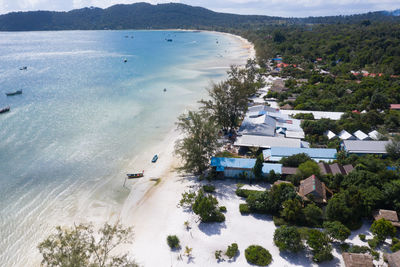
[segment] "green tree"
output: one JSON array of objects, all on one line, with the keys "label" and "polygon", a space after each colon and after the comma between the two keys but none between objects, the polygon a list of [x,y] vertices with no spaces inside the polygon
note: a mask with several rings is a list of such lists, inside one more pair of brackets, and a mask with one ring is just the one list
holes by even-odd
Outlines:
[{"label": "green tree", "polygon": [[376,237],[379,241],[384,241],[387,237],[391,237],[395,236],[396,232],[396,228],[393,226],[391,222],[386,220],[383,218],[376,221],[374,221],[370,228],[370,230]]},{"label": "green tree", "polygon": [[247,248],[246,247],[245,254],[246,260],[250,263],[259,266],[266,266],[270,264],[272,260],[272,257],[268,250],[260,246],[256,245],[252,245]]},{"label": "green tree", "polygon": [[298,252],[304,249],[304,248],[299,231],[296,227],[288,226],[283,225],[279,228],[276,229],[274,235],[274,241],[275,245],[279,248],[280,251],[283,251]]},{"label": "green tree", "polygon": [[343,242],[350,236],[351,232],[347,227],[340,222],[338,221],[334,221],[330,222],[325,222],[324,221],[323,226],[327,235],[333,240],[338,240],[342,242]]},{"label": "green tree", "polygon": [[179,238],[175,235],[171,235],[167,236],[167,242],[168,246],[172,249],[176,249],[180,248],[180,242]]},{"label": "green tree", "polygon": [[263,154],[261,153],[257,158],[255,164],[253,168],[253,172],[256,179],[258,179],[262,178],[262,171],[264,159],[263,158]]},{"label": "green tree", "polygon": [[306,223],[310,226],[315,227],[320,226],[322,222],[323,217],[323,213],[321,209],[313,203],[308,205],[303,209],[303,211]]},{"label": "green tree", "polygon": [[283,209],[280,214],[282,218],[284,218],[287,222],[294,223],[300,223],[304,220],[304,216],[302,208],[302,204],[299,199],[295,198],[296,199],[292,199],[286,200],[283,204]]},{"label": "green tree", "polygon": [[308,155],[304,153],[299,153],[301,154],[296,154],[291,156],[282,158],[280,161],[281,164],[286,167],[298,167],[299,165],[308,161],[311,161],[311,159]]},{"label": "green tree", "polygon": [[221,222],[225,220],[225,218],[224,214],[222,214],[218,208],[218,202],[216,198],[211,195],[208,195],[204,194],[203,190],[199,190],[194,203],[192,207],[194,213],[198,215],[200,217],[201,221],[206,223],[211,222]]},{"label": "green tree", "polygon": [[307,178],[312,175],[320,176],[320,169],[318,165],[315,161],[307,161],[299,165],[298,170],[298,174],[303,178]]},{"label": "green tree", "polygon": [[391,141],[390,143],[386,145],[386,150],[388,154],[392,159],[396,160],[400,159],[400,135],[396,135]]},{"label": "green tree", "polygon": [[238,253],[239,252],[237,243],[231,243],[233,244],[229,245],[226,251],[225,255],[227,255],[229,259],[231,259],[235,257]]},{"label": "green tree", "polygon": [[69,228],[56,227],[56,233],[52,234],[39,244],[38,248],[43,257],[42,266],[72,266],[79,267],[94,266],[103,267],[107,266],[111,267],[124,266],[137,267],[138,265],[132,260],[128,258],[128,254],[118,255],[110,255],[113,250],[120,245],[131,243],[133,236],[132,229],[123,227],[118,223],[112,225],[106,224],[95,234],[92,225],[86,225],[82,224]]},{"label": "green tree", "polygon": [[201,173],[208,168],[210,157],[215,154],[219,146],[218,137],[218,129],[214,121],[205,114],[203,113],[189,111],[188,115],[182,115],[177,119],[179,120],[177,124],[178,128],[184,135],[183,139],[178,140],[175,147],[176,152],[183,160],[184,164],[180,169],[187,172]]},{"label": "green tree", "polygon": [[329,260],[333,259],[333,255],[331,254],[332,248],[332,247],[329,243],[329,239],[327,235],[324,233],[316,229],[311,229],[308,231],[307,238],[307,244],[312,250],[313,256],[313,260],[316,262],[320,262]]}]

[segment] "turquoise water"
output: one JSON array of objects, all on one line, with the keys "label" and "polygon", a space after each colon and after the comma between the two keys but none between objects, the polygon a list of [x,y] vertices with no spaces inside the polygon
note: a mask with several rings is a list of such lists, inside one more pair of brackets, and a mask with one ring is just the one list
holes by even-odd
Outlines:
[{"label": "turquoise water", "polygon": [[[205,87],[212,81],[224,79],[227,65],[244,63],[248,55],[237,38],[213,33],[162,31],[66,31],[62,32],[40,32],[0,33],[0,107],[11,106],[11,112],[0,115],[0,266],[28,266],[31,258],[37,256],[37,244],[54,226],[69,220],[85,210],[86,199],[95,199],[101,206],[106,202],[113,202],[111,208],[122,204],[126,194],[118,191],[110,198],[97,189],[105,180],[121,184],[122,174],[128,172],[133,159],[139,159],[143,151],[161,140],[173,128],[177,116],[206,94]],[[22,89],[24,94],[6,98],[4,93]],[[23,66],[28,66],[27,70],[18,70]],[[166,42],[170,37],[174,42]]]}]

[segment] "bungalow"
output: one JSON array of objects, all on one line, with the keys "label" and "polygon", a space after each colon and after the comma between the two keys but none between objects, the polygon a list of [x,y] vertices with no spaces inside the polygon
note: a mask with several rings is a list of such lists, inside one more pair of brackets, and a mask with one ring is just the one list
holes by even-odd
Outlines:
[{"label": "bungalow", "polygon": [[[225,177],[234,178],[239,178],[244,175],[249,178],[254,178],[253,169],[257,159],[235,158],[213,157],[211,160],[211,167],[215,168],[216,171]],[[282,169],[282,164],[272,164],[264,163],[262,170],[263,176],[268,175],[272,170],[276,173],[281,173]]]},{"label": "bungalow", "polygon": [[354,168],[352,165],[343,165],[337,163],[329,164],[328,164],[324,162],[321,162],[318,164],[320,168],[321,174],[325,175],[330,174],[334,175],[339,174],[346,175],[350,173]]},{"label": "bungalow", "polygon": [[326,187],[324,183],[319,180],[315,175],[313,175],[308,178],[304,180],[300,181],[299,191],[298,193],[304,200],[308,200],[311,199],[316,202],[321,203],[326,203],[327,201],[327,191],[332,195],[333,193]]},{"label": "bungalow", "polygon": [[328,140],[330,140],[336,137],[337,135],[333,132],[329,130],[325,132],[324,135],[327,136]]},{"label": "bungalow", "polygon": [[282,158],[291,156],[297,154],[303,153],[309,155],[313,160],[317,161],[323,161],[327,162],[335,160],[337,152],[336,149],[314,148],[302,148],[284,147],[280,147],[274,146],[269,149],[263,151],[264,161],[279,162]]},{"label": "bungalow", "polygon": [[359,140],[370,140],[370,137],[366,134],[360,130],[357,131],[352,134]]},{"label": "bungalow", "polygon": [[387,154],[386,147],[386,145],[390,143],[390,141],[376,141],[370,140],[366,141],[356,140],[344,140],[341,144],[341,149],[346,152],[350,154],[354,154],[361,155],[368,154],[385,155]]},{"label": "bungalow", "polygon": [[383,218],[391,222],[393,226],[398,227],[400,227],[400,223],[398,217],[397,212],[392,210],[387,210],[381,209],[373,212],[373,216],[375,220],[378,220]]},{"label": "bungalow", "polygon": [[400,267],[400,251],[397,251],[397,252],[389,254],[390,253],[385,253],[384,255],[387,261],[388,265],[388,267]]},{"label": "bungalow", "polygon": [[342,130],[338,135],[338,137],[342,140],[352,140],[356,139],[356,138],[345,130]]},{"label": "bungalow", "polygon": [[345,252],[341,255],[343,256],[344,263],[346,267],[374,267],[373,261],[373,257],[372,256],[368,254],[354,253],[349,253]]},{"label": "bungalow", "polygon": [[370,138],[370,139],[374,140],[378,140],[380,139],[382,135],[380,133],[375,130],[374,130],[370,132],[369,131],[368,135]]}]

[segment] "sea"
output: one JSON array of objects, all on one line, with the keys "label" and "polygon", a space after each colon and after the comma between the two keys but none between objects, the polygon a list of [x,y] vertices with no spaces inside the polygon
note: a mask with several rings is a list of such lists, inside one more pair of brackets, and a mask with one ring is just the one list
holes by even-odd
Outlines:
[{"label": "sea", "polygon": [[[0,266],[39,266],[40,256],[37,246],[57,225],[65,226],[75,223],[107,220],[116,217],[132,189],[128,190],[123,186],[125,174],[139,169],[138,163],[153,150],[174,127],[178,116],[190,109],[196,109],[197,101],[207,97],[207,87],[226,78],[226,72],[231,64],[242,65],[247,59],[250,53],[241,40],[233,36],[211,32],[183,31],[59,31],[37,32],[0,32],[0,109],[9,106],[11,112],[0,114]],[[4,93],[22,90],[22,95],[8,96]]]}]

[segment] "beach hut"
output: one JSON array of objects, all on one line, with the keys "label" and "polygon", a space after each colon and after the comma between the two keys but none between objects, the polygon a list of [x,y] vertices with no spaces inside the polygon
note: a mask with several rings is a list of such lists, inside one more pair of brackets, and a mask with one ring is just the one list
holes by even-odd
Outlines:
[{"label": "beach hut", "polygon": [[346,267],[374,267],[373,261],[373,257],[372,256],[368,254],[354,253],[350,253],[344,252],[342,255]]},{"label": "beach hut", "polygon": [[400,251],[397,251],[397,252],[389,254],[390,253],[385,253],[384,256],[386,258],[388,265],[388,267],[400,267]]},{"label": "beach hut", "polygon": [[321,172],[321,174],[325,175],[329,174],[334,175],[339,174],[346,175],[350,173],[354,168],[352,165],[342,165],[337,163],[329,164],[325,163],[327,162],[321,162],[317,164],[319,165]]},{"label": "beach hut", "polygon": [[308,178],[304,180],[300,181],[299,191],[298,194],[305,200],[309,200],[311,197],[315,202],[322,203],[326,203],[327,201],[327,189],[332,195],[332,192],[326,187],[324,183],[319,180],[315,175],[313,175]]},{"label": "beach hut", "polygon": [[357,131],[352,134],[359,140],[369,140],[370,138],[369,136],[360,130]]},{"label": "beach hut", "polygon": [[400,223],[398,217],[397,212],[393,210],[388,210],[380,209],[373,212],[373,216],[375,220],[378,220],[383,218],[391,222],[393,226],[398,227],[400,227]]}]

